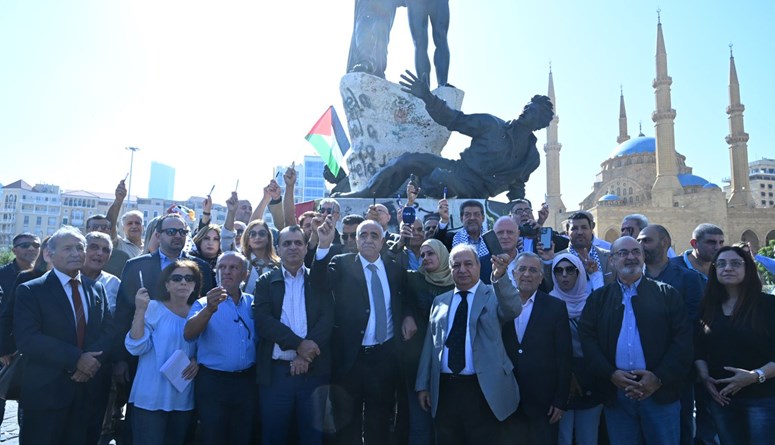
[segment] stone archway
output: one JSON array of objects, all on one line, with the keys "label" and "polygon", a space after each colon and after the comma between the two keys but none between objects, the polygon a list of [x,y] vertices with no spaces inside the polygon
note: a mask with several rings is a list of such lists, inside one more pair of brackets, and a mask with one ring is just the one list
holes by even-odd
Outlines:
[{"label": "stone archway", "polygon": [[609,228],[606,232],[604,237],[603,239],[608,242],[612,243],[617,239],[619,238],[621,231],[614,228]]},{"label": "stone archway", "polygon": [[750,243],[752,251],[757,252],[761,247],[759,239],[757,235],[753,231],[749,229],[744,232],[741,236],[741,241]]},{"label": "stone archway", "polygon": [[775,230],[771,230],[766,236],[765,242],[767,246],[768,244],[769,246],[770,241],[775,240]]}]

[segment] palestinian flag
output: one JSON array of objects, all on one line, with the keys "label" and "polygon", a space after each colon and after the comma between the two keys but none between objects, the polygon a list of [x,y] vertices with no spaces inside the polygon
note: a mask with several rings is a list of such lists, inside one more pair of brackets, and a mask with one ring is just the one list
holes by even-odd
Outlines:
[{"label": "palestinian flag", "polygon": [[344,160],[344,156],[350,147],[350,143],[333,106],[330,106],[321,117],[306,136],[305,139],[310,142],[334,176],[338,176],[340,168],[346,170],[346,166]]}]

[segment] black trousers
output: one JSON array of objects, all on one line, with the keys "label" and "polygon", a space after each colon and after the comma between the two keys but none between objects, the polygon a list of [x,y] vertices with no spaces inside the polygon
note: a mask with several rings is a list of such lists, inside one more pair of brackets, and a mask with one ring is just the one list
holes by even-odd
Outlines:
[{"label": "black trousers", "polygon": [[388,443],[395,403],[395,392],[398,382],[399,369],[398,356],[398,344],[396,339],[392,339],[379,346],[370,348],[362,347],[353,366],[348,372],[332,374],[332,386],[330,394],[336,430],[335,441],[336,445],[353,445],[362,443],[366,445],[382,445]]},{"label": "black trousers", "polygon": [[494,444],[500,433],[500,423],[490,408],[481,390],[476,376],[456,376],[443,373],[440,378],[438,403],[434,425],[438,444],[451,445],[469,445]]}]

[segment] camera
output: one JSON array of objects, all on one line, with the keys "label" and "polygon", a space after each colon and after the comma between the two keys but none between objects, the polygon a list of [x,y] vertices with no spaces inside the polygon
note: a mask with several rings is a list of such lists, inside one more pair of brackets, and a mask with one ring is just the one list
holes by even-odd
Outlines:
[{"label": "camera", "polygon": [[524,224],[519,226],[520,235],[524,237],[533,237],[537,235],[538,234],[537,230],[533,228],[533,226],[526,224]]}]

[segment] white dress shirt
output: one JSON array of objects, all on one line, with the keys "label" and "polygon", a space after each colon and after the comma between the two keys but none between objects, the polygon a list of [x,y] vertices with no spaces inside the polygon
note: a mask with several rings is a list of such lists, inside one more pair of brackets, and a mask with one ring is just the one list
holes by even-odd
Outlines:
[{"label": "white dress shirt", "polygon": [[[471,336],[469,331],[471,310],[476,292],[482,281],[478,281],[472,288],[468,290],[467,300],[468,306],[468,313],[466,319],[465,359],[465,366],[460,373],[462,375],[472,375],[476,373],[474,365],[471,340]],[[452,328],[458,307],[462,300],[459,293],[459,290],[456,286],[449,309],[446,332],[448,336]],[[448,360],[449,348],[445,345],[443,349],[441,361],[441,372],[452,374],[453,372],[448,365]]]},{"label": "white dress shirt", "polygon": [[[306,337],[308,328],[307,324],[306,303],[304,283],[304,266],[300,267],[295,276],[283,267],[281,269],[284,278],[285,290],[281,313],[280,322],[287,326],[298,336],[302,338]],[[274,344],[272,358],[276,360],[283,360],[292,361],[297,355],[295,350],[282,350],[278,344]]]},{"label": "white dress shirt", "polygon": [[520,314],[514,321],[518,340],[521,342],[523,341],[524,335],[531,316],[535,298],[537,292],[534,292],[531,296],[526,302],[522,304],[522,310]]},{"label": "white dress shirt", "polygon": [[358,254],[359,259],[363,269],[369,297],[369,306],[370,304],[369,316],[362,342],[362,346],[369,346],[377,344],[376,335],[376,317],[374,309],[374,298],[371,286],[372,272],[366,266],[373,264],[377,267],[377,273],[382,285],[384,301],[387,323],[386,322],[387,334],[385,341],[390,340],[393,336],[393,324],[391,306],[390,289],[387,277],[384,263],[380,256],[374,263],[369,263],[365,258]]},{"label": "white dress shirt", "polygon": [[[69,282],[73,278],[53,268],[53,271],[61,283],[68,298],[73,314],[73,319],[76,320],[76,313],[73,301],[73,294],[72,287]],[[89,312],[89,307],[83,286],[81,273],[79,271],[75,278],[79,282],[78,286],[83,308],[85,322],[88,324]]]}]

